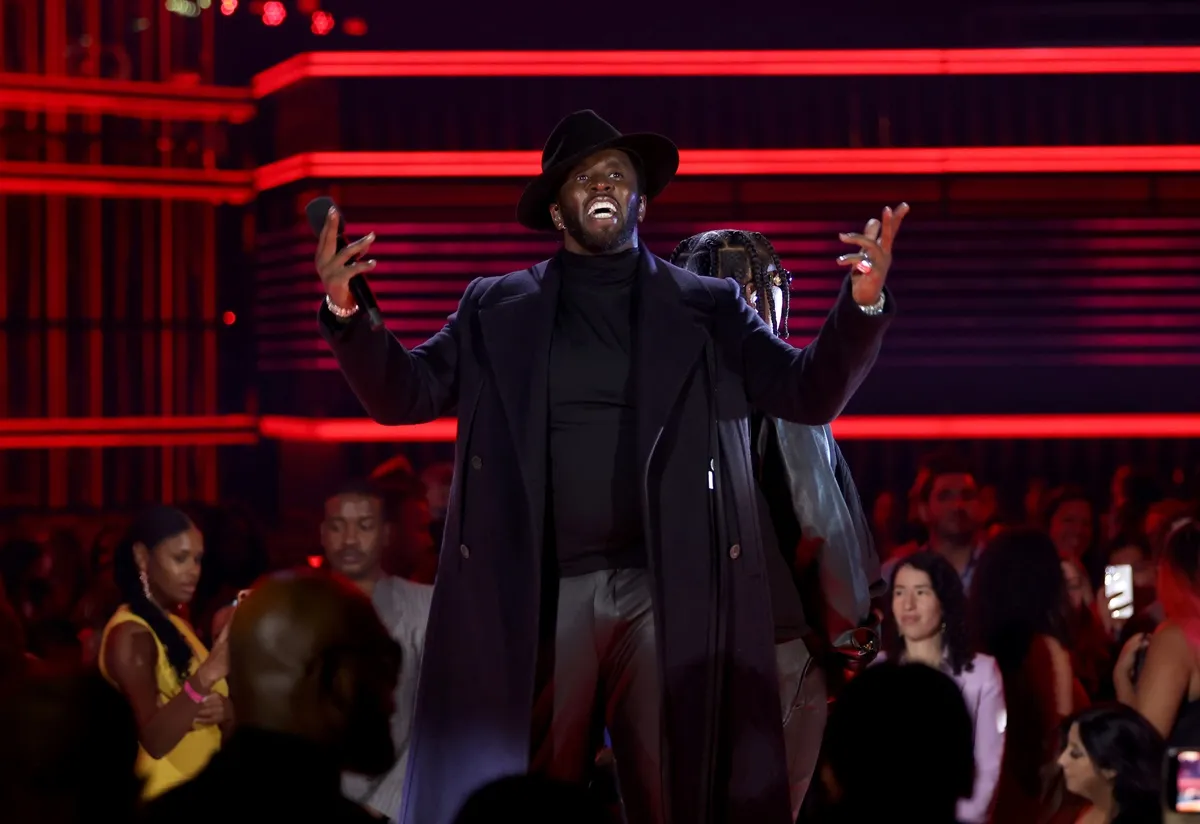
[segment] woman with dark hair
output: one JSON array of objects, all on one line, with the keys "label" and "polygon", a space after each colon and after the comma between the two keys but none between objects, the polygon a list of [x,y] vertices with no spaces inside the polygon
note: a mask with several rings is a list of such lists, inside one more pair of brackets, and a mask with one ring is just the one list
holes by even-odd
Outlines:
[{"label": "woman with dark hair", "polygon": [[139,515],[114,556],[114,576],[124,601],[104,630],[99,659],[101,673],[128,698],[138,723],[140,750],[137,768],[146,781],[144,796],[149,799],[194,776],[218,748],[233,719],[225,680],[229,662],[224,634],[208,653],[191,627],[177,612],[193,598],[200,576],[203,542],[193,523],[179,510],[159,505]]},{"label": "woman with dark hair", "polygon": [[1088,801],[1091,806],[1078,818],[1079,824],[1144,824],[1161,821],[1160,780],[1161,764],[1165,748],[1163,739],[1149,722],[1134,710],[1119,704],[1093,707],[1074,716],[1066,722],[1063,750],[1058,760],[1068,790]]},{"label": "woman with dark hair", "polygon": [[893,572],[891,615],[885,629],[885,654],[879,657],[903,663],[923,663],[945,672],[960,687],[974,726],[975,779],[971,797],[958,802],[957,818],[966,824],[989,821],[1003,759],[1006,711],[1002,679],[995,661],[987,655],[973,654],[966,619],[965,598],[960,577],[951,563],[936,553],[925,551],[904,558]]},{"label": "woman with dark hair", "polygon": [[[1135,636],[1127,642],[1116,665],[1113,676],[1119,701],[1137,709],[1173,745],[1192,746],[1200,742],[1200,523],[1187,517],[1177,522],[1168,534],[1158,569],[1158,597],[1167,620],[1155,631],[1146,648],[1146,634]],[[1135,664],[1144,653],[1144,662],[1138,675],[1134,673]]]},{"label": "woman with dark hair", "polygon": [[1006,743],[994,819],[997,824],[1034,824],[1052,819],[1063,807],[1061,775],[1055,764],[1058,745],[1057,733],[1064,719],[1087,703],[1087,697],[1076,680],[1067,648],[1067,598],[1063,572],[1056,545],[1044,531],[1026,527],[1004,529],[988,543],[978,562],[968,603],[970,620],[978,649],[994,657],[1002,675],[1007,709]]},{"label": "woman with dark hair", "polygon": [[1061,486],[1052,490],[1042,499],[1041,522],[1055,545],[1061,559],[1077,561],[1086,569],[1094,589],[1102,580],[1105,561],[1103,556],[1096,552],[1097,518],[1092,501],[1081,488],[1074,486]]}]

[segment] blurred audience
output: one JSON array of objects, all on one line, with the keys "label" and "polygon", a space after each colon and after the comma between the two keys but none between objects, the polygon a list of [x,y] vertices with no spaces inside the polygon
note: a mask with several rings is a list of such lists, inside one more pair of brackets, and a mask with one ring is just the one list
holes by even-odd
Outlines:
[{"label": "blurred audience", "polygon": [[0,706],[0,819],[15,824],[82,824],[98,821],[125,824],[132,823],[142,787],[134,772],[139,749],[137,729],[129,703],[96,673],[77,675],[32,678],[6,691]]},{"label": "blurred audience", "polygon": [[397,680],[402,667],[402,651],[380,622],[368,597],[343,579],[309,570],[269,577],[238,605],[229,630],[230,692],[239,720],[236,732],[196,777],[149,803],[144,820],[148,824],[210,824],[214,821],[248,824],[279,820],[334,824],[379,821],[380,817],[342,795],[340,784],[343,771],[375,776],[392,769],[396,759],[390,724]]}]

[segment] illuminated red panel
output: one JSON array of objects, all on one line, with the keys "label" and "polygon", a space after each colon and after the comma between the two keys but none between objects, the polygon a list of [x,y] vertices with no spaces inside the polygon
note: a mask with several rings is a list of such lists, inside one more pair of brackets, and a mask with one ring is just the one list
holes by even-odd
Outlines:
[{"label": "illuminated red panel", "polygon": [[248,415],[222,416],[133,417],[49,418],[21,418],[0,420],[0,449],[88,448],[244,445],[256,443],[259,437],[256,418]]},{"label": "illuminated red panel", "polygon": [[20,73],[0,73],[0,110],[31,112],[96,114],[141,119],[159,119],[216,122],[247,123],[254,117],[256,107],[247,90],[178,83],[157,83],[81,77],[59,77]]},{"label": "illuminated red panel", "polygon": [[[1200,146],[1178,145],[1168,146],[969,147],[884,149],[698,149],[681,151],[680,174],[697,176],[756,175],[915,175],[1043,173],[1200,172]],[[535,150],[511,151],[316,152],[296,155],[259,168],[255,173],[255,189],[263,191],[309,178],[387,178],[532,177],[540,172],[540,152]]]},{"label": "illuminated red panel", "polygon": [[[1112,48],[793,51],[479,51],[416,52],[318,52],[298,55],[257,75],[252,83],[255,97],[263,97],[302,80],[317,77],[621,76],[648,77],[671,76],[887,76],[1161,73],[1192,73],[1200,71],[1200,47],[1120,47]],[[351,35],[350,20],[343,27]]]},{"label": "illuminated red panel", "polygon": [[361,18],[347,18],[342,25],[342,29],[344,33],[350,36],[364,36],[367,32],[367,23]]},{"label": "illuminated red panel", "polygon": [[57,195],[145,199],[182,200],[240,205],[252,201],[251,173],[239,171],[118,166],[107,165],[0,161],[0,194]]},{"label": "illuminated red panel", "polygon": [[[1200,414],[1163,414],[1159,415],[1028,415],[1006,416],[877,416],[843,417],[833,423],[834,436],[843,440],[944,440],[1022,439],[1187,438],[1200,437]],[[260,420],[260,431],[264,437],[285,441],[324,442],[453,442],[457,429],[457,421],[450,418],[413,426],[386,427],[367,420],[351,419],[314,419],[266,416]]]}]

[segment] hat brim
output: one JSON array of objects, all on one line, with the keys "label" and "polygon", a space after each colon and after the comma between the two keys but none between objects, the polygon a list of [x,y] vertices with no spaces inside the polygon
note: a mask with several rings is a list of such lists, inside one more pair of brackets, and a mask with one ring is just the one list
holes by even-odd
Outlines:
[{"label": "hat brim", "polygon": [[547,168],[525,188],[517,207],[517,220],[522,226],[538,231],[551,231],[555,228],[549,212],[550,205],[554,202],[567,175],[578,163],[594,153],[608,149],[619,149],[635,156],[643,175],[641,194],[649,200],[661,193],[675,176],[679,165],[679,150],[672,141],[661,135],[650,133],[634,133],[619,136],[587,148]]}]

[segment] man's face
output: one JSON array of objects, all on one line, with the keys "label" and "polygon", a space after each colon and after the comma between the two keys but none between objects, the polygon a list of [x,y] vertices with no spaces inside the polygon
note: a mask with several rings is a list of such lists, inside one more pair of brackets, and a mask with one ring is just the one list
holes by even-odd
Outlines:
[{"label": "man's face", "polygon": [[971,540],[979,528],[978,513],[978,489],[974,477],[967,473],[950,473],[939,475],[934,479],[928,501],[922,507],[922,514],[930,532],[948,541],[963,542]]},{"label": "man's face", "polygon": [[564,244],[568,251],[584,254],[610,254],[632,248],[635,244],[638,223],[644,218],[645,200],[639,195],[636,169],[628,156],[619,150],[606,150],[590,156],[573,169],[560,190],[557,203],[551,207],[552,216],[565,232]]},{"label": "man's face", "polygon": [[353,581],[368,579],[380,572],[383,550],[388,542],[389,530],[382,516],[381,502],[377,498],[354,494],[335,496],[327,501],[321,529],[321,542],[327,562],[334,571]]}]

